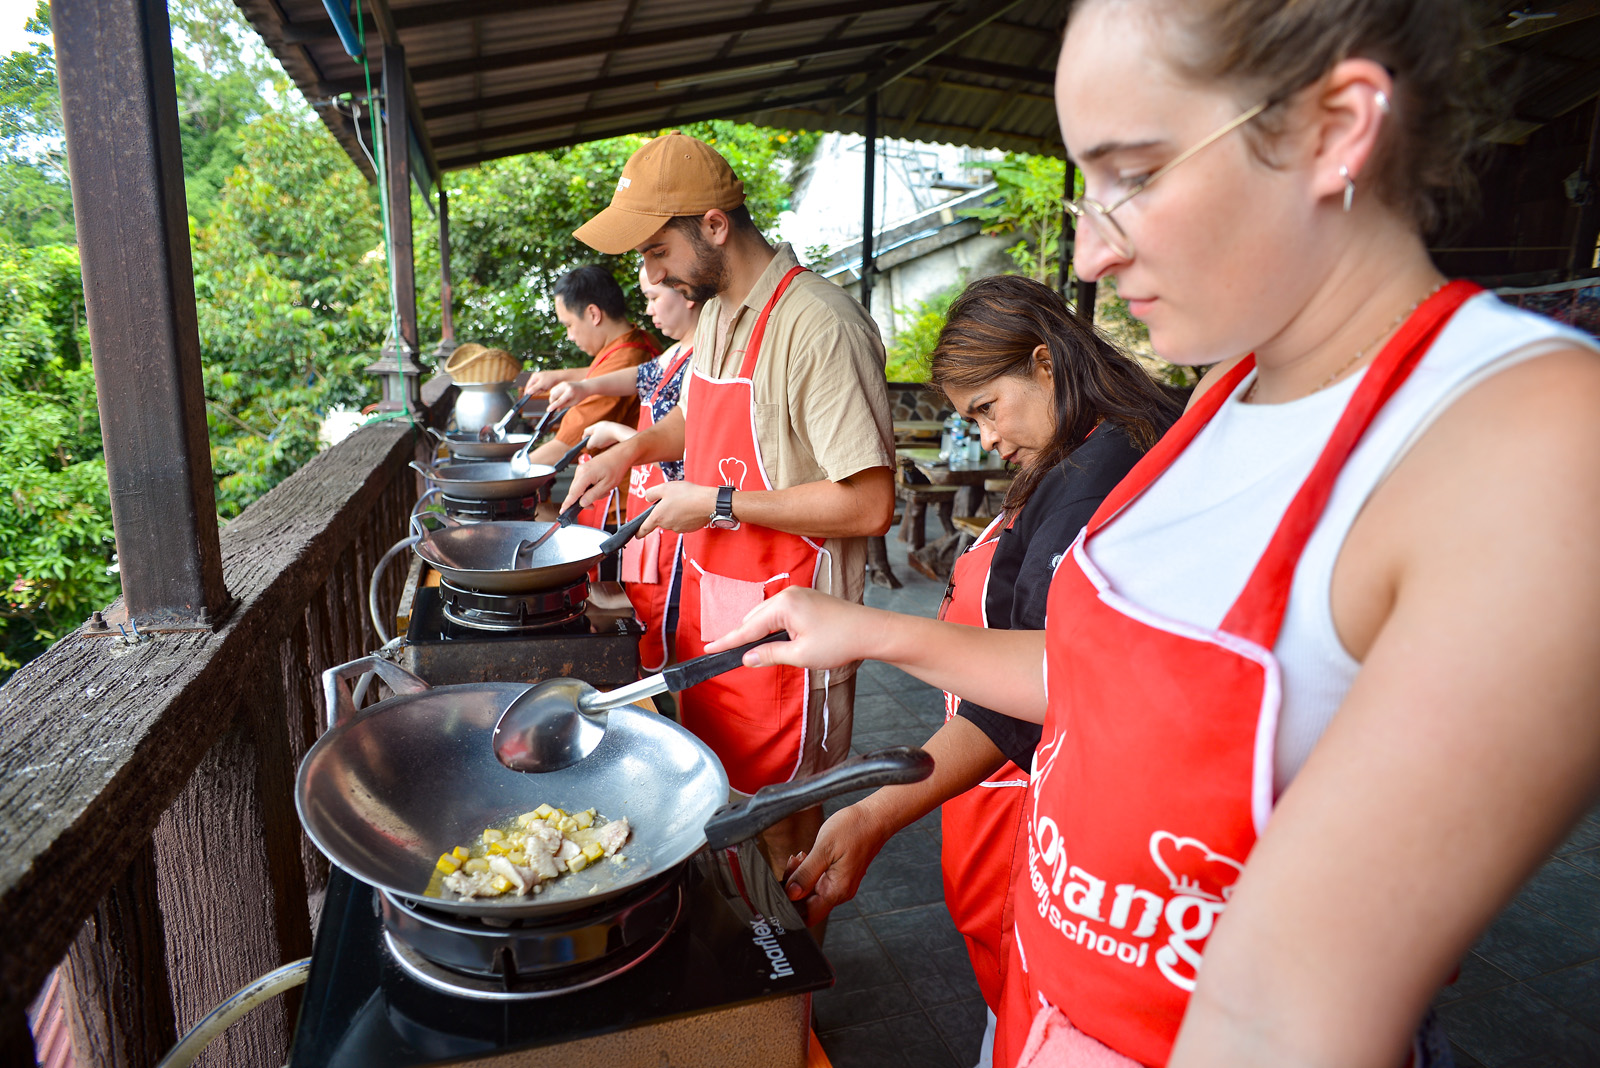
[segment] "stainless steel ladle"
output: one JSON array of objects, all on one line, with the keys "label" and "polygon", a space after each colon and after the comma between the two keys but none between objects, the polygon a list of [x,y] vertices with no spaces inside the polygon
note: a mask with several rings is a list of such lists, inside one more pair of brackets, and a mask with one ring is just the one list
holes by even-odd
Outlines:
[{"label": "stainless steel ladle", "polygon": [[605,712],[668,691],[683,690],[740,666],[746,652],[762,644],[790,640],[787,631],[780,631],[739,647],[690,659],[626,686],[603,692],[578,679],[563,677],[536,683],[513,700],[497,720],[492,739],[496,758],[510,769],[533,773],[559,771],[585,758],[598,746],[605,733]]}]

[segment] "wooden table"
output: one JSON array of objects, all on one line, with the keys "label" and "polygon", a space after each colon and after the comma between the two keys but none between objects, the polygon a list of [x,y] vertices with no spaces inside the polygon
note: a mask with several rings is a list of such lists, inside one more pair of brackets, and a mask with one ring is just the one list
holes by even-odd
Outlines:
[{"label": "wooden table", "polygon": [[935,420],[898,420],[893,423],[894,440],[897,444],[921,441],[938,441],[943,431],[943,423]]},{"label": "wooden table", "polygon": [[956,497],[956,515],[975,515],[979,513],[984,493],[984,483],[990,479],[1010,478],[1007,466],[1002,459],[990,453],[985,453],[983,459],[976,463],[961,461],[950,463],[940,462],[938,448],[903,447],[896,449],[897,456],[909,459],[918,471],[933,485],[960,486],[962,491]]}]

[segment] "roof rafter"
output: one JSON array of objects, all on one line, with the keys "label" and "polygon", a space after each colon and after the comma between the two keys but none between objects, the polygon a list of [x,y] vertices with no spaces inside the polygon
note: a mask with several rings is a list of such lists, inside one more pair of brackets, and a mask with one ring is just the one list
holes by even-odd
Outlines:
[{"label": "roof rafter", "polygon": [[853,51],[885,47],[899,43],[907,37],[905,33],[887,32],[810,45],[804,45],[695,64],[681,64],[592,79],[584,82],[571,82],[485,97],[438,104],[423,109],[423,114],[430,119],[482,112],[558,98],[651,84],[666,80],[682,80],[703,74],[711,75],[793,61],[798,62]]},{"label": "roof rafter", "polygon": [[[477,62],[482,71],[494,71],[626,50],[659,47],[663,45],[718,38],[728,34],[858,16],[868,13],[931,5],[938,0],[857,0],[850,2],[788,9],[755,17],[745,17],[715,22],[696,22],[642,32],[599,37],[544,47],[486,55]],[[413,67],[413,79],[419,83],[459,76],[463,73],[459,63],[453,61]],[[1022,0],[1008,0],[1014,5]]]},{"label": "roof rafter", "polygon": [[[737,118],[770,112],[783,111],[828,99],[837,93],[836,89],[818,91],[765,102],[751,112],[730,116],[726,107],[706,109],[674,117],[673,123],[686,124],[720,118]],[[571,136],[556,136],[519,144],[512,148],[444,158],[440,164],[447,169],[457,169],[508,156],[565,147],[573,143]],[[597,139],[651,131],[663,128],[660,120],[640,120],[621,122],[611,127],[591,131],[592,138]]]},{"label": "roof rafter", "polygon": [[502,139],[523,134],[538,133],[601,120],[641,114],[655,114],[677,107],[751,93],[757,93],[820,81],[830,81],[861,73],[870,68],[857,64],[851,66],[798,74],[791,72],[761,82],[710,87],[666,97],[652,97],[596,109],[586,107],[556,115],[444,135],[435,138],[435,147],[444,148]]}]

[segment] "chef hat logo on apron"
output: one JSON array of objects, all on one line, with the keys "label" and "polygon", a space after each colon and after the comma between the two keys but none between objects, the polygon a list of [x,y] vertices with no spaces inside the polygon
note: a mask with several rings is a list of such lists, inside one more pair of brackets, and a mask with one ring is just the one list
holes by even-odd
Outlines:
[{"label": "chef hat logo on apron", "polygon": [[742,489],[744,479],[747,472],[746,464],[740,459],[732,457],[722,459],[719,463],[718,468],[723,480],[722,484],[731,486],[736,490]]}]

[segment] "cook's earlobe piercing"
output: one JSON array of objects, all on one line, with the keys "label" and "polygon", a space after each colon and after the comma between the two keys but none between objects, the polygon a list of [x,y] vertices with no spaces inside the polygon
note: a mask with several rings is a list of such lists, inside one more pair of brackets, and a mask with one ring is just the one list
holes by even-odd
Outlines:
[{"label": "cook's earlobe piercing", "polygon": [[1375,101],[1380,111],[1386,115],[1390,114],[1392,109],[1390,101],[1388,97],[1384,91],[1379,90],[1375,92]]},{"label": "cook's earlobe piercing", "polygon": [[1343,209],[1345,213],[1349,213],[1352,208],[1355,191],[1355,183],[1346,166],[1342,164],[1339,168],[1339,173],[1345,182]]}]

